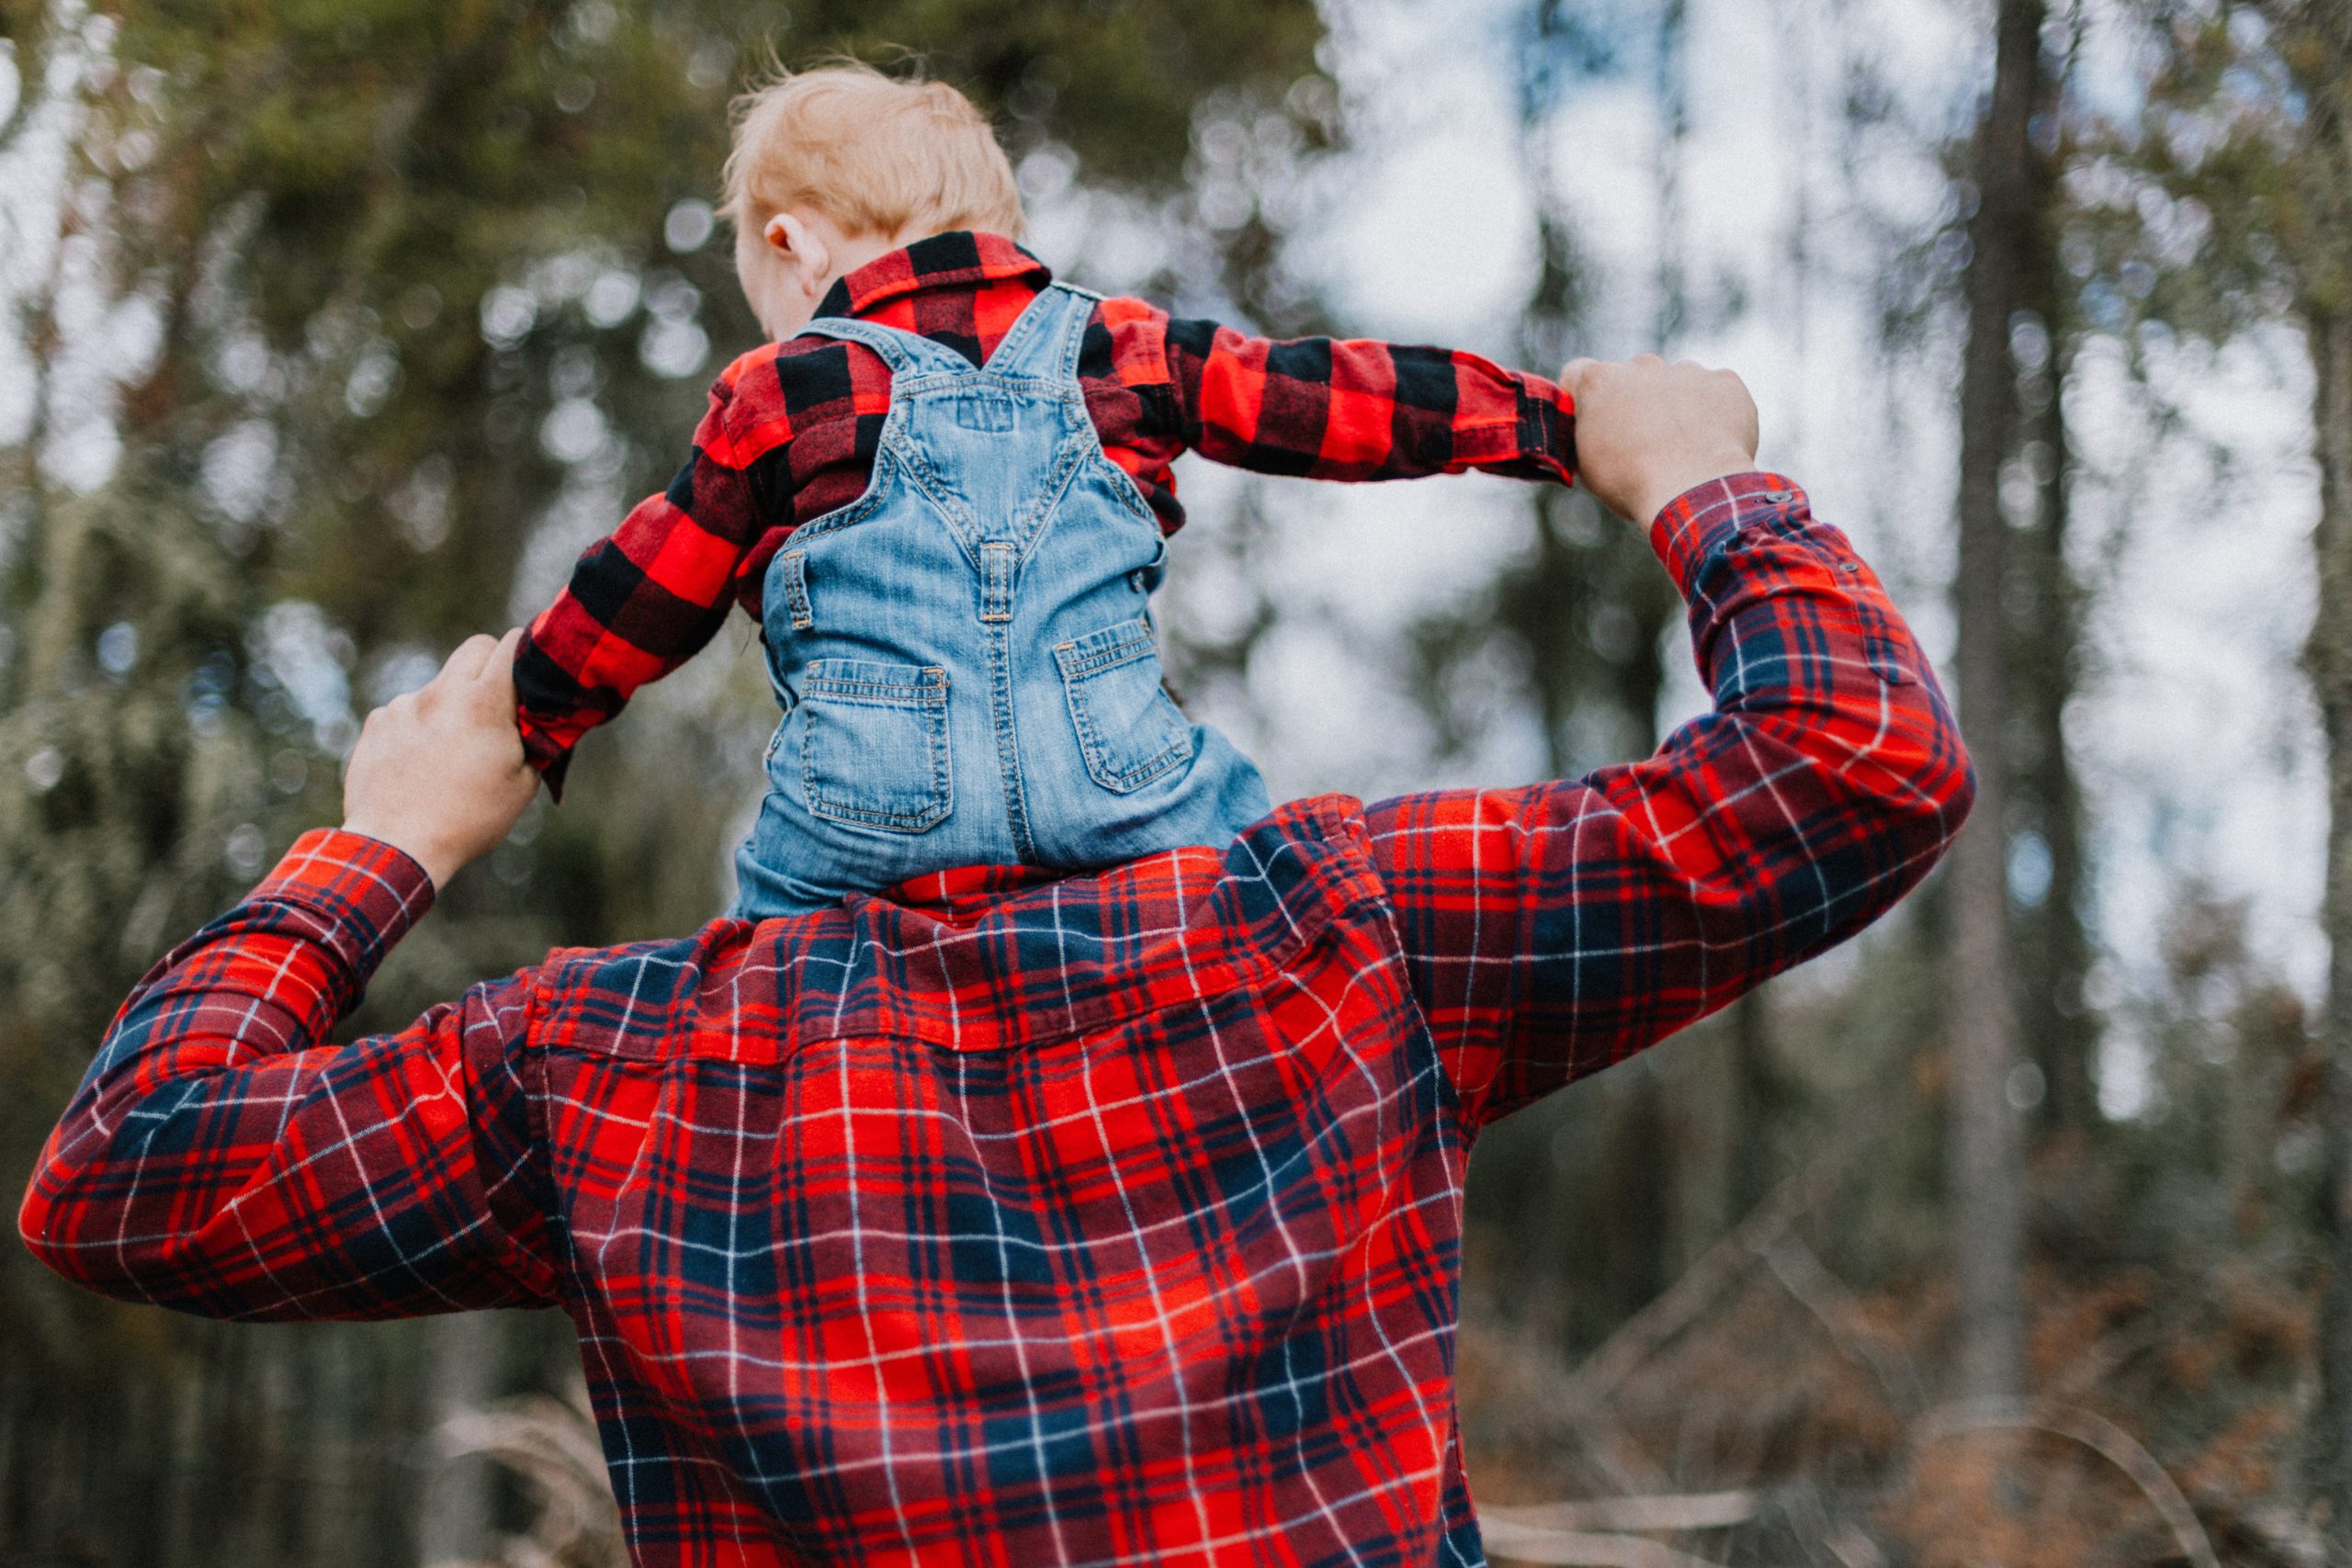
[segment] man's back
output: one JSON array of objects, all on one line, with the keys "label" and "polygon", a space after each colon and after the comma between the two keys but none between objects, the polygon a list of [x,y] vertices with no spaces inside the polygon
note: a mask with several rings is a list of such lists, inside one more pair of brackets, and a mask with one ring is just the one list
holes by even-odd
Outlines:
[{"label": "man's back", "polygon": [[716,925],[689,942],[560,958],[542,972],[534,1056],[565,1300],[576,1313],[605,1416],[649,1462],[616,1473],[640,1535],[665,1514],[789,1527],[795,1545],[820,1558],[933,1561],[983,1537],[1012,1563],[1219,1554],[1273,1539],[1300,1561],[1337,1560],[1386,1540],[1403,1561],[1430,1561],[1442,1517],[1469,1517],[1452,1453],[1451,1322],[1464,1132],[1440,1111],[1445,1077],[1412,1001],[1360,814],[1333,800],[1286,808],[1227,852],[1179,851],[1084,882],[989,893],[941,886],[938,906],[856,899],[850,909],[755,927]]},{"label": "man's back", "polygon": [[1451,1374],[1463,1167],[1479,1126],[1661,1037],[1872,919],[1927,872],[1967,809],[1966,759],[1917,649],[1869,573],[1785,481],[1747,474],[1696,489],[1659,514],[1652,538],[1687,597],[1716,707],[1645,762],[1524,789],[1293,805],[1218,853],[1179,850],[1092,878],[1021,886],[958,873],[786,922],[715,924],[687,941],[560,954],[380,1041],[320,1043],[431,892],[414,861],[369,837],[315,834],[245,903],[168,961],[130,1001],[35,1175],[23,1228],[51,1266],[105,1291],[224,1315],[307,1317],[561,1303],[577,1321],[613,1475],[639,1562],[1478,1562],[1456,1448]]}]

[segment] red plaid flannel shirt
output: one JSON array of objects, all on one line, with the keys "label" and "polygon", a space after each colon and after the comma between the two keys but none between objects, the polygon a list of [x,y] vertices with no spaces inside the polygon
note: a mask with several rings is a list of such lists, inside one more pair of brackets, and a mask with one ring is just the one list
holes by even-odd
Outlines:
[{"label": "red plaid flannel shirt", "polygon": [[1187,848],[1068,881],[1018,869],[949,873],[821,913],[755,925],[720,919],[688,939],[559,953],[385,1036],[334,1046],[328,1032],[431,897],[423,871],[387,845],[335,831],[308,835],[246,900],[164,961],[130,997],[39,1164],[19,1224],[47,1265],[97,1290],[218,1317],[355,1319],[481,1307],[561,1305],[576,1323],[613,1480],[639,1564],[1478,1563],[1482,1554],[1458,1456],[1452,1371],[1465,1162],[1479,1130],[1504,1112],[1650,1044],[1870,922],[1926,874],[1964,817],[1973,790],[1958,732],[1914,641],[1871,574],[1786,483],[1760,474],[1702,487],[1661,515],[1653,540],[1683,590],[1715,706],[1645,761],[1527,788],[1293,803],[1222,852]]},{"label": "red plaid flannel shirt", "polygon": [[[710,641],[734,603],[759,617],[765,569],[797,525],[853,502],[867,489],[892,380],[888,363],[862,344],[804,336],[746,353],[719,376],[689,458],[664,493],[649,498],[581,558],[567,591],[532,624],[515,663],[520,719],[527,754],[557,786],[577,739],[616,713],[637,688],[673,671]],[[1560,388],[1467,354],[1360,341],[1252,339],[1207,321],[1176,319],[1139,300],[1116,298],[1097,307],[1084,336],[1078,376],[1106,455],[1134,479],[1169,534],[1183,523],[1170,465],[1184,450],[1255,471],[1360,482],[1466,470],[1569,480],[1572,470],[1572,400]],[[1052,275],[1031,254],[1000,235],[957,231],[925,239],[879,258],[838,281],[817,313],[854,317],[927,335],[982,364]]]}]

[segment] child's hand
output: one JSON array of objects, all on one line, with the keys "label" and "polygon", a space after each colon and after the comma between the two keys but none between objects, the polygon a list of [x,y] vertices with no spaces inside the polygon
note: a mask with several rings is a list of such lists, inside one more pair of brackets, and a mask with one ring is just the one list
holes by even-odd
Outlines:
[{"label": "child's hand", "polygon": [[520,629],[496,640],[478,635],[458,647],[431,682],[369,713],[345,770],[344,828],[401,849],[423,866],[438,890],[463,865],[500,842],[535,795],[539,777],[526,763],[516,722],[512,665]]},{"label": "child's hand", "polygon": [[1690,362],[1668,364],[1653,355],[1624,362],[1571,361],[1559,377],[1575,400],[1577,479],[1607,507],[1645,526],[1669,502],[1701,483],[1753,469],[1758,434],[1757,408],[1739,377],[1728,370],[1709,370]]}]

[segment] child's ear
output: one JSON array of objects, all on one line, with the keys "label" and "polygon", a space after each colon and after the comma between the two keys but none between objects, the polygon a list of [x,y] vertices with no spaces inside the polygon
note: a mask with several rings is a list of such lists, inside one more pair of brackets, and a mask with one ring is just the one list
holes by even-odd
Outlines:
[{"label": "child's ear", "polygon": [[781,211],[769,220],[762,234],[768,246],[785,259],[796,263],[806,281],[825,277],[831,264],[830,249],[814,231],[797,215]]}]

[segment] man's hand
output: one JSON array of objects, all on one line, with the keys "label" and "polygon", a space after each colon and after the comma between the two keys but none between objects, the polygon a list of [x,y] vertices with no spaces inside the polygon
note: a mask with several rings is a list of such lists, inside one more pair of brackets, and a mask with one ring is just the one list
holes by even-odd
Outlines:
[{"label": "man's hand", "polygon": [[347,765],[345,780],[345,829],[387,842],[419,862],[438,890],[465,864],[500,842],[533,798],[539,778],[526,761],[516,721],[512,666],[520,629],[496,640],[479,635],[458,646],[432,682],[369,713]]},{"label": "man's hand", "polygon": [[1758,410],[1739,377],[1728,370],[1709,370],[1690,362],[1668,364],[1653,355],[1624,362],[1571,361],[1559,379],[1575,399],[1577,479],[1604,506],[1645,527],[1668,502],[1707,480],[1752,470],[1758,440]]}]

